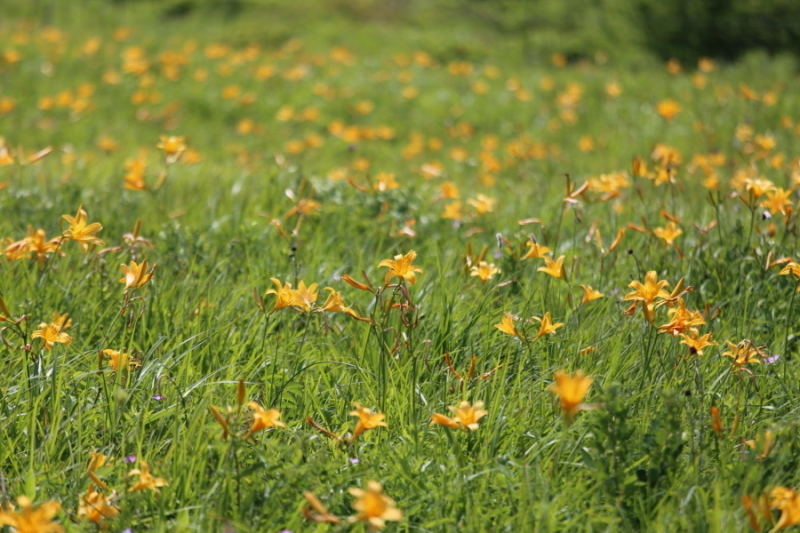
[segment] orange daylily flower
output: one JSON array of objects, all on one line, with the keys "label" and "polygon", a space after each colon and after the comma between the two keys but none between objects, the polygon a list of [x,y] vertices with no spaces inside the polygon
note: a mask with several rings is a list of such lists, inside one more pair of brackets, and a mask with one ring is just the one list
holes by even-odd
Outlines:
[{"label": "orange daylily flower", "polygon": [[383,493],[381,484],[375,481],[369,481],[367,484],[367,489],[352,488],[348,489],[349,493],[357,499],[352,505],[358,514],[350,519],[351,523],[359,521],[367,523],[371,530],[378,530],[384,527],[386,521],[398,521],[402,519],[402,513],[396,506],[395,502]]},{"label": "orange daylily flower", "polygon": [[40,323],[38,329],[31,334],[31,339],[40,338],[43,340],[45,350],[48,351],[57,343],[68,345],[72,342],[72,337],[66,333],[61,331],[61,326],[57,324]]},{"label": "orange daylily flower", "polygon": [[252,412],[253,421],[248,431],[242,438],[247,439],[254,434],[265,429],[272,427],[280,427],[287,428],[286,424],[279,420],[281,416],[280,411],[274,408],[265,409],[253,400],[245,404],[254,411]]},{"label": "orange daylily flower", "polygon": [[138,481],[130,488],[130,491],[136,491],[148,489],[158,493],[158,487],[169,486],[168,482],[162,478],[154,477],[150,472],[148,463],[142,460],[139,461],[141,468],[139,469],[133,469],[128,472],[128,476],[138,475],[139,477]]},{"label": "orange daylily flower", "polygon": [[21,511],[15,511],[13,506],[9,505],[5,509],[0,506],[0,526],[10,526],[16,533],[63,533],[64,529],[58,524],[52,521],[60,509],[60,505],[57,501],[52,501],[45,502],[34,508],[30,499],[25,496],[19,496],[16,501]]},{"label": "orange daylily flower", "polygon": [[356,427],[350,441],[351,442],[355,441],[365,430],[380,427],[389,427],[384,421],[385,415],[380,413],[373,413],[370,409],[363,407],[359,402],[354,402],[353,405],[357,408],[349,413],[352,416],[358,417]]},{"label": "orange daylily flower", "polygon": [[539,322],[540,328],[536,336],[536,340],[537,339],[547,334],[554,334],[556,330],[564,325],[564,323],[552,323],[550,312],[546,312],[542,318],[536,317],[532,317],[532,320]]},{"label": "orange daylily flower", "polygon": [[567,419],[571,419],[579,411],[587,407],[582,403],[591,386],[594,378],[585,376],[580,369],[571,376],[562,371],[557,371],[554,376],[555,382],[549,386],[549,390],[556,394],[559,399],[561,408],[567,417]]},{"label": "orange daylily flower", "polygon": [[63,237],[76,242],[80,244],[85,253],[88,249],[89,245],[102,245],[106,244],[95,235],[104,228],[98,223],[87,224],[88,216],[82,205],[80,205],[75,217],[64,215],[61,217],[69,223],[69,228],[64,231]]},{"label": "orange daylily flower", "polygon": [[125,276],[118,281],[125,284],[125,292],[127,293],[130,289],[135,290],[141,288],[153,278],[157,264],[152,265],[154,266],[147,273],[148,262],[144,260],[141,264],[137,264],[135,261],[131,261],[129,265],[120,265]]},{"label": "orange daylily flower", "polygon": [[662,299],[666,299],[670,298],[670,294],[663,288],[669,286],[668,282],[664,280],[658,281],[656,271],[650,271],[646,274],[644,284],[635,280],[631,282],[628,286],[634,290],[624,296],[623,300],[628,301],[632,300],[635,302],[633,308],[637,305],[641,303],[646,320],[652,323],[654,316],[656,298]]},{"label": "orange daylily flower", "polygon": [[421,268],[412,264],[417,256],[416,251],[412,250],[404,255],[397,255],[392,259],[383,260],[379,263],[378,267],[387,267],[390,269],[385,276],[385,285],[388,285],[392,278],[397,277],[405,280],[414,285],[416,282],[416,273],[424,273]]}]

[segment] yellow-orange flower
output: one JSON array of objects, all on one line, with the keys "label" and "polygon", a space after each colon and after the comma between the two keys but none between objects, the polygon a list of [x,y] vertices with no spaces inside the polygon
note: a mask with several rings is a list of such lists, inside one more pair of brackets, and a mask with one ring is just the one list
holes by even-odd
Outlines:
[{"label": "yellow-orange flower", "polygon": [[359,402],[354,402],[353,404],[356,408],[355,410],[350,412],[350,415],[358,418],[354,432],[351,438],[351,442],[360,436],[365,430],[380,427],[389,427],[384,421],[385,415],[380,413],[373,413],[370,409],[363,407]]},{"label": "yellow-orange flower", "polygon": [[168,482],[162,478],[155,477],[150,473],[148,463],[142,460],[139,461],[141,468],[139,469],[133,469],[129,471],[128,476],[138,475],[139,477],[138,481],[131,487],[130,491],[137,491],[147,489],[157,492],[159,487],[168,486]]},{"label": "yellow-orange flower", "polygon": [[316,283],[312,283],[307,287],[304,281],[300,281],[296,290],[292,291],[292,305],[300,308],[306,311],[310,311],[318,296]]},{"label": "yellow-orange flower", "polygon": [[552,250],[544,246],[532,241],[528,241],[527,245],[529,248],[525,255],[523,255],[522,259],[542,258],[547,257],[544,255]]},{"label": "yellow-orange flower", "polygon": [[102,245],[106,244],[95,235],[104,228],[98,223],[87,224],[88,216],[82,205],[78,209],[76,216],[63,215],[62,218],[69,223],[68,229],[64,231],[63,237],[74,241],[80,244],[85,253],[88,249],[89,245]]},{"label": "yellow-orange flower", "polygon": [[352,505],[358,514],[350,519],[353,522],[360,521],[368,524],[372,530],[378,530],[384,527],[386,521],[398,521],[402,519],[402,513],[396,506],[395,502],[383,493],[381,484],[375,481],[368,481],[366,490],[355,488],[348,489],[349,493],[356,498]]},{"label": "yellow-orange flower", "polygon": [[38,329],[31,334],[31,339],[41,338],[44,344],[45,350],[49,351],[57,343],[68,345],[72,342],[72,337],[66,333],[61,331],[61,326],[57,324],[40,323]]},{"label": "yellow-orange flower", "polygon": [[675,101],[671,99],[667,99],[658,103],[656,107],[656,112],[663,118],[668,121],[672,120],[680,113],[681,109],[680,105]]},{"label": "yellow-orange flower", "polygon": [[480,261],[478,265],[472,265],[470,272],[470,276],[477,276],[484,283],[490,279],[493,275],[501,272],[500,268],[496,268],[494,264],[490,264],[484,261]]},{"label": "yellow-orange flower", "polygon": [[703,355],[703,349],[709,346],[718,345],[718,343],[710,340],[711,333],[707,333],[701,336],[696,328],[691,328],[688,335],[684,333],[680,334],[683,339],[680,343],[688,346],[690,350],[691,355]]},{"label": "yellow-orange flower", "polygon": [[111,501],[113,499],[96,490],[94,486],[90,484],[86,493],[80,497],[80,502],[78,512],[78,517],[93,522],[103,530],[107,529],[106,519],[115,518],[119,513],[119,509],[115,507]]},{"label": "yellow-orange flower", "polygon": [[248,438],[257,432],[272,427],[287,427],[280,419],[281,415],[277,409],[273,408],[267,410],[254,401],[251,401],[245,404],[253,410],[252,416],[253,420],[251,426],[243,438],[246,439]]},{"label": "yellow-orange flower", "polygon": [[284,285],[276,278],[269,278],[275,284],[277,288],[267,290],[265,294],[274,294],[276,297],[276,301],[273,310],[274,311],[293,305],[296,291],[291,288],[291,284],[288,282]]},{"label": "yellow-orange flower", "polygon": [[125,276],[118,281],[125,284],[125,293],[130,289],[136,290],[142,287],[150,281],[153,277],[157,264],[154,264],[151,270],[147,273],[148,262],[144,260],[141,264],[137,264],[135,261],[131,261],[130,265],[121,264],[121,268]]},{"label": "yellow-orange flower", "polygon": [[453,419],[437,413],[431,415],[432,424],[438,424],[453,428],[462,429],[466,431],[476,431],[479,427],[479,420],[489,413],[484,408],[484,402],[480,401],[471,404],[467,401],[461,401],[458,406],[449,406],[448,408],[454,415]]},{"label": "yellow-orange flower", "polygon": [[524,340],[524,338],[520,332],[519,333],[514,324],[514,316],[510,313],[505,313],[503,318],[501,319],[501,323],[493,326],[501,331],[520,338]]},{"label": "yellow-orange flower", "polygon": [[770,533],[796,525],[800,524],[800,496],[795,490],[784,487],[775,487],[770,494],[772,507],[781,511],[781,516],[775,526]]},{"label": "yellow-orange flower", "polygon": [[360,318],[354,310],[346,306],[343,300],[341,293],[336,291],[330,287],[324,289],[329,292],[325,302],[319,310],[323,311],[344,313],[354,318]]},{"label": "yellow-orange flower", "polygon": [[0,506],[0,526],[10,526],[17,533],[63,533],[64,529],[58,524],[52,521],[60,509],[60,504],[55,501],[51,501],[45,502],[34,508],[30,499],[25,496],[19,496],[16,503],[20,506],[20,511],[15,511],[11,505],[4,509]]},{"label": "yellow-orange flower", "polygon": [[379,263],[378,267],[387,267],[390,269],[385,276],[385,285],[388,285],[391,280],[395,277],[401,278],[413,285],[416,283],[416,273],[424,273],[421,268],[412,264],[417,256],[416,251],[412,250],[404,255],[397,255],[392,259],[383,260]]},{"label": "yellow-orange flower", "polygon": [[540,267],[536,270],[542,272],[559,279],[564,278],[565,274],[563,264],[566,257],[562,255],[555,261],[549,256],[543,256],[545,263],[545,267]]},{"label": "yellow-orange flower", "polygon": [[667,245],[672,245],[675,239],[680,236],[683,232],[673,221],[669,221],[666,227],[657,227],[653,229],[653,234],[657,237],[663,239]]},{"label": "yellow-orange flower", "polygon": [[549,390],[556,394],[560,401],[560,406],[565,415],[570,419],[579,411],[585,407],[582,403],[592,384],[594,378],[585,376],[580,369],[571,376],[562,371],[557,371],[554,376],[555,382],[549,386]]},{"label": "yellow-orange flower", "polygon": [[550,312],[546,312],[542,318],[536,317],[532,317],[532,319],[540,323],[540,328],[538,332],[536,337],[537,339],[547,334],[554,334],[556,330],[564,325],[563,323],[552,323]]},{"label": "yellow-orange flower", "polygon": [[649,271],[646,275],[644,284],[635,280],[630,283],[629,287],[635,290],[624,296],[623,300],[628,301],[632,299],[635,303],[632,309],[634,309],[637,304],[641,303],[646,320],[652,323],[654,317],[655,303],[655,298],[666,299],[671,295],[663,288],[669,286],[668,282],[664,280],[658,281],[656,271]]},{"label": "yellow-orange flower", "polygon": [[106,349],[102,352],[109,357],[109,364],[114,372],[118,372],[121,369],[131,370],[142,365],[132,359],[129,354],[110,349]]},{"label": "yellow-orange flower", "polygon": [[170,136],[160,135],[160,141],[156,146],[165,153],[166,161],[169,163],[174,163],[181,157],[186,150],[185,138],[181,136]]},{"label": "yellow-orange flower", "polygon": [[590,302],[600,298],[604,297],[604,294],[594,289],[588,285],[580,285],[584,291],[581,302],[581,305],[584,305]]},{"label": "yellow-orange flower", "polygon": [[745,339],[738,343],[738,345],[726,340],[726,343],[729,349],[721,354],[724,356],[731,357],[733,361],[734,372],[742,370],[744,366],[751,363],[760,364],[761,362],[757,357],[764,357],[764,353],[749,340]]}]

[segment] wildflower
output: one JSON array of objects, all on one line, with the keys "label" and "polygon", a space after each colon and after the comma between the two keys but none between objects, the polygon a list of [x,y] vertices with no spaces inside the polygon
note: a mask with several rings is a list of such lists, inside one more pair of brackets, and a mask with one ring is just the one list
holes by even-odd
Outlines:
[{"label": "wildflower", "polygon": [[386,191],[393,189],[399,188],[400,184],[396,181],[394,173],[380,172],[376,177],[376,183],[372,185],[374,189],[381,192]]},{"label": "wildflower", "polygon": [[800,496],[795,490],[784,487],[776,487],[770,492],[771,502],[771,506],[781,511],[781,516],[775,526],[770,532],[771,533],[791,526],[800,524]]},{"label": "wildflower", "polygon": [[727,341],[728,350],[722,353],[723,356],[731,357],[733,361],[734,372],[742,370],[744,366],[751,363],[760,364],[761,362],[757,357],[764,357],[764,353],[749,340],[745,339],[737,344]]},{"label": "wildflower", "polygon": [[374,413],[369,409],[364,407],[357,402],[352,403],[356,408],[356,410],[349,412],[351,416],[359,417],[351,440],[351,442],[356,440],[365,430],[380,427],[389,427],[384,421],[385,415],[380,413]]},{"label": "wildflower", "polygon": [[279,420],[281,416],[280,412],[277,409],[273,408],[266,410],[257,403],[253,401],[249,401],[246,405],[251,408],[254,412],[252,413],[253,421],[248,431],[244,436],[243,440],[248,438],[257,432],[272,427],[281,427],[286,428],[285,424]]},{"label": "wildflower", "polygon": [[390,498],[383,494],[381,484],[375,481],[368,481],[366,490],[355,488],[348,489],[349,493],[357,499],[352,505],[358,513],[355,517],[351,517],[351,522],[355,522],[359,521],[367,523],[371,530],[379,530],[384,527],[386,521],[398,521],[402,519],[402,513],[396,506],[395,502]]},{"label": "wildflower", "polygon": [[20,508],[19,512],[15,511],[10,504],[4,509],[0,506],[0,526],[8,525],[17,533],[63,533],[64,529],[52,520],[56,515],[60,508],[60,504],[52,500],[41,504],[36,508],[33,507],[30,499],[25,496],[19,496],[16,501]]},{"label": "wildflower", "polygon": [[50,351],[56,342],[57,343],[68,345],[72,342],[72,337],[66,333],[61,331],[61,326],[57,324],[40,323],[38,327],[40,327],[31,334],[31,339],[40,338],[43,340],[45,350]]},{"label": "wildflower", "polygon": [[604,294],[594,289],[588,285],[580,285],[584,291],[581,302],[581,305],[584,305],[594,300],[604,297]]},{"label": "wildflower", "polygon": [[537,339],[547,334],[554,334],[556,330],[564,325],[563,323],[552,323],[551,318],[550,312],[546,312],[542,318],[532,317],[532,319],[540,323],[540,328],[537,334],[536,339]]},{"label": "wildflower", "polygon": [[405,280],[414,285],[416,281],[416,273],[424,273],[421,268],[412,264],[417,256],[416,251],[412,250],[405,255],[397,255],[391,260],[383,260],[379,263],[378,267],[387,267],[390,269],[385,276],[385,285],[388,285],[392,278],[397,277]]},{"label": "wildflower", "polygon": [[722,422],[720,417],[719,410],[716,406],[712,406],[710,410],[711,418],[711,425],[713,429],[717,436],[721,436],[723,430],[722,426]]},{"label": "wildflower", "polygon": [[745,189],[749,192],[756,198],[763,196],[763,195],[776,190],[775,185],[769,180],[761,178],[747,178],[744,183]]},{"label": "wildflower", "polygon": [[666,299],[670,298],[670,293],[664,290],[669,284],[666,280],[657,281],[657,273],[654,271],[649,271],[646,275],[644,284],[635,280],[631,282],[628,286],[635,290],[625,295],[623,299],[625,301],[633,300],[634,304],[629,311],[634,310],[637,305],[641,303],[645,317],[648,322],[652,323],[654,317],[655,303],[656,298]]},{"label": "wildflower", "polygon": [[762,460],[768,456],[774,444],[774,437],[772,431],[766,430],[764,435],[756,440],[749,440],[745,442],[745,445],[752,449],[756,449],[760,444],[761,448],[761,452],[757,458]]},{"label": "wildflower", "polygon": [[522,256],[522,259],[544,258],[546,253],[550,252],[551,250],[545,246],[540,245],[531,239],[527,244],[529,248],[525,255]]},{"label": "wildflower", "polygon": [[487,263],[484,261],[480,261],[478,265],[473,265],[470,272],[470,276],[477,276],[484,283],[492,277],[493,275],[501,272],[502,271],[494,266],[496,265]]},{"label": "wildflower", "polygon": [[130,491],[137,491],[147,489],[157,492],[159,487],[168,486],[168,482],[162,478],[154,477],[150,472],[148,463],[142,460],[140,460],[141,469],[133,469],[129,471],[128,476],[138,475],[139,477],[138,481],[131,487]]},{"label": "wildflower", "polygon": [[166,161],[168,163],[173,163],[179,160],[187,148],[185,142],[185,138],[181,136],[170,136],[160,135],[160,141],[156,147],[165,153]]},{"label": "wildflower", "polygon": [[37,258],[38,265],[42,267],[49,254],[56,252],[61,242],[61,238],[47,240],[45,231],[42,229],[34,229],[29,227],[28,232],[28,236],[25,240],[26,244],[26,252],[31,252],[35,254]]},{"label": "wildflower", "polygon": [[514,324],[514,317],[509,313],[505,313],[504,317],[501,319],[501,323],[493,326],[501,331],[520,338],[524,340],[523,336],[516,328]]},{"label": "wildflower", "polygon": [[286,213],[285,218],[288,218],[297,214],[302,215],[309,215],[316,214],[319,210],[321,203],[310,198],[302,198],[298,200],[296,205]]},{"label": "wildflower", "polygon": [[322,311],[335,312],[339,312],[347,314],[352,317],[357,319],[359,318],[355,311],[350,308],[345,306],[341,293],[334,290],[333,288],[327,287],[325,290],[330,292],[324,304],[320,309]]},{"label": "wildflower", "polygon": [[102,245],[106,244],[95,235],[104,228],[98,223],[87,224],[88,215],[81,204],[75,217],[64,215],[61,217],[69,223],[69,228],[64,232],[63,237],[74,241],[80,244],[85,253],[88,249],[89,245]]},{"label": "wildflower", "polygon": [[662,333],[669,333],[676,336],[694,326],[704,325],[706,322],[702,315],[699,311],[688,310],[685,306],[685,301],[681,298],[677,298],[677,306],[667,311],[672,317],[669,323],[663,325],[658,328]]},{"label": "wildflower", "polygon": [[451,418],[445,416],[437,413],[431,415],[432,424],[438,424],[448,427],[472,431],[476,431],[479,427],[478,421],[488,413],[484,408],[484,402],[480,401],[471,404],[467,401],[461,401],[457,407],[449,406],[448,408],[455,416]]},{"label": "wildflower", "polygon": [[710,341],[711,333],[707,333],[701,336],[696,328],[691,328],[688,335],[684,333],[679,334],[683,339],[680,343],[688,346],[691,354],[699,356],[703,354],[702,350],[709,346],[718,345],[717,342]]},{"label": "wildflower", "polygon": [[450,219],[454,220],[459,221],[463,218],[462,209],[462,203],[458,201],[454,201],[444,205],[444,210],[440,217],[443,219]]},{"label": "wildflower", "polygon": [[72,320],[69,315],[69,313],[62,314],[57,312],[53,312],[52,315],[53,318],[52,323],[59,326],[63,330],[69,329],[72,325]]},{"label": "wildflower", "polygon": [[120,283],[124,283],[126,286],[124,292],[128,292],[129,288],[135,290],[141,288],[150,281],[153,277],[157,264],[154,264],[151,270],[147,272],[148,263],[145,261],[138,265],[135,261],[131,261],[129,266],[122,264],[121,268],[125,276],[119,280]]},{"label": "wildflower", "polygon": [[119,372],[123,367],[129,371],[136,367],[142,366],[140,364],[132,359],[129,354],[110,349],[106,349],[102,352],[110,358],[109,364],[114,372]]},{"label": "wildflower", "polygon": [[580,369],[571,376],[563,371],[557,371],[554,376],[555,383],[551,384],[548,389],[558,396],[561,408],[569,420],[579,411],[586,408],[582,403],[591,386],[594,378],[585,376]]},{"label": "wildflower", "polygon": [[284,285],[276,278],[270,278],[272,282],[276,285],[277,289],[273,289],[267,290],[265,294],[274,294],[276,297],[276,302],[273,311],[275,311],[293,305],[296,291],[292,290],[290,282],[288,282]]},{"label": "wildflower", "polygon": [[670,99],[666,99],[658,103],[656,107],[656,112],[664,119],[668,122],[672,120],[680,113],[681,109],[680,105],[675,101]]},{"label": "wildflower", "polygon": [[675,222],[669,221],[666,228],[660,227],[654,228],[653,233],[656,237],[663,239],[667,245],[672,245],[675,239],[683,233],[681,229],[676,226]]},{"label": "wildflower", "polygon": [[96,490],[94,486],[90,484],[85,495],[81,495],[78,512],[78,517],[93,522],[103,530],[107,529],[106,519],[115,518],[119,513],[119,509],[114,506],[111,502],[112,497],[108,497],[104,494]]},{"label": "wildflower", "polygon": [[787,212],[791,210],[792,202],[790,198],[792,191],[787,191],[782,188],[778,187],[772,191],[768,191],[766,200],[761,201],[760,206],[767,208],[772,215],[780,213],[787,216]]},{"label": "wildflower", "polygon": [[564,278],[565,274],[563,265],[565,256],[561,255],[557,260],[553,261],[551,257],[547,256],[543,256],[545,263],[545,267],[539,267],[537,270],[545,273],[555,278],[560,279]]},{"label": "wildflower", "polygon": [[306,286],[304,281],[300,281],[296,290],[292,292],[292,305],[299,307],[306,311],[310,311],[312,305],[316,300],[318,296],[317,290],[317,284],[313,283],[307,287]]},{"label": "wildflower", "polygon": [[487,196],[482,194],[478,194],[475,198],[469,199],[467,201],[476,211],[480,215],[482,215],[493,211],[496,203],[496,199]]},{"label": "wildflower", "polygon": [[[800,281],[800,264],[799,264],[791,260],[779,273],[779,275],[792,275],[794,279]],[[798,283],[797,292],[800,292],[800,285]]]},{"label": "wildflower", "polygon": [[326,507],[322,503],[314,494],[309,491],[306,491],[302,494],[311,507],[317,514],[313,514],[309,509],[305,508],[303,509],[303,513],[306,517],[308,519],[314,522],[323,522],[336,524],[340,523],[340,519],[334,515],[330,514]]},{"label": "wildflower", "polygon": [[431,416],[431,425],[436,424],[440,425],[454,429],[460,429],[461,427],[457,420],[451,418],[441,414],[437,413],[433,413]]}]

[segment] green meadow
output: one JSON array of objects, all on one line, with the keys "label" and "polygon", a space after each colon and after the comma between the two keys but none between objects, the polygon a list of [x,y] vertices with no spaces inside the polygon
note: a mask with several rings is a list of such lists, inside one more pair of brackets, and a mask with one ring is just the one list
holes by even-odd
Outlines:
[{"label": "green meadow", "polygon": [[800,184],[800,82],[794,57],[753,51],[732,62],[711,58],[663,61],[630,41],[620,43],[576,31],[561,41],[558,27],[518,32],[513,12],[483,24],[485,2],[415,4],[305,1],[295,4],[222,2],[192,10],[192,2],[10,2],[0,24],[0,532],[368,532],[695,532],[776,531],[799,524],[800,332],[797,195]]}]

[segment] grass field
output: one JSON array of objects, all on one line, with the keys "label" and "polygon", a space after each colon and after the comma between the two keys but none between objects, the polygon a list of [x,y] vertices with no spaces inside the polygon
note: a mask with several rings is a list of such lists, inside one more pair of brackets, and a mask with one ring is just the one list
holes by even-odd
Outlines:
[{"label": "grass field", "polygon": [[438,28],[319,11],[307,28],[287,29],[302,11],[288,9],[271,17],[165,19],[128,5],[95,11],[75,7],[15,14],[0,21],[0,295],[0,531],[37,532],[77,531],[257,531],[688,532],[775,531],[800,523],[798,416],[798,226],[794,209],[800,184],[800,97],[794,61],[754,54],[735,64],[623,63],[608,49],[589,57],[531,56],[514,36],[480,34],[463,20]]}]

